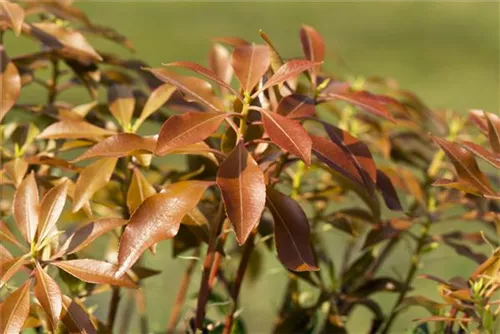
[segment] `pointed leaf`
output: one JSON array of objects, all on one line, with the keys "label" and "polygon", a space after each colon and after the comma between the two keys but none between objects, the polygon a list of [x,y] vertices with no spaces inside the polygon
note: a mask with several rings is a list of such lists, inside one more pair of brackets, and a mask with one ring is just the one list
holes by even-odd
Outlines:
[{"label": "pointed leaf", "polygon": [[119,270],[117,276],[123,275],[137,260],[144,251],[152,245],[162,240],[170,239],[177,234],[182,218],[195,207],[205,191],[211,184],[210,182],[196,181],[185,181],[173,184],[167,187],[164,192],[151,196],[144,201],[133,213],[121,237],[118,253]]},{"label": "pointed leaf", "polygon": [[[323,62],[325,55],[325,46],[323,38],[315,29],[307,25],[303,25],[300,30],[300,38],[303,52],[306,58],[307,59],[314,62]],[[317,73],[319,70],[319,66],[318,66],[310,71],[312,73]]]},{"label": "pointed leaf", "polygon": [[496,153],[500,153],[500,117],[491,113],[484,112],[488,127],[488,137],[491,149]]},{"label": "pointed leaf", "polygon": [[111,130],[104,129],[91,124],[84,121],[64,120],[50,125],[41,132],[38,136],[38,138],[45,139],[93,139],[108,136],[115,134],[115,132]]},{"label": "pointed leaf", "polygon": [[72,161],[72,163],[95,157],[111,157],[118,158],[135,154],[140,153],[153,152],[156,146],[156,139],[153,137],[142,137],[132,133],[121,133],[109,137],[99,142],[90,148],[83,154],[76,159]]},{"label": "pointed leaf", "polygon": [[270,53],[271,63],[271,67],[274,73],[285,63],[270,38],[266,33],[261,30],[260,29],[259,33],[262,39],[265,41],[269,48],[271,55]]},{"label": "pointed leaf", "polygon": [[135,103],[135,99],[131,89],[125,85],[112,85],[108,90],[108,104],[111,114],[117,119],[124,129],[128,128],[134,111]]},{"label": "pointed leaf", "polygon": [[250,93],[262,77],[266,72],[270,64],[270,55],[269,48],[264,45],[245,45],[236,47],[232,55],[231,63],[235,74],[242,88],[246,93]]},{"label": "pointed leaf", "polygon": [[88,166],[81,172],[75,186],[73,206],[73,212],[76,212],[85,205],[85,204],[97,191],[105,186],[109,181],[112,175],[118,158],[103,158]]},{"label": "pointed leaf", "polygon": [[217,77],[225,83],[230,84],[233,73],[233,70],[230,64],[231,55],[227,49],[221,45],[216,43],[212,47],[209,53],[209,62],[211,70],[215,73]]},{"label": "pointed leaf", "polygon": [[314,100],[309,97],[301,95],[296,94],[292,94],[285,97],[281,99],[278,105],[277,109],[277,113],[286,117],[296,119],[294,118],[311,117],[315,115],[315,109]]},{"label": "pointed leaf", "polygon": [[14,182],[16,187],[20,186],[19,185],[22,181],[27,171],[29,166],[25,159],[19,158],[15,158],[4,165],[4,169]]},{"label": "pointed leaf", "polygon": [[128,190],[127,197],[127,204],[130,215],[149,197],[157,193],[154,188],[140,171],[137,167],[133,171],[132,179]]},{"label": "pointed leaf", "polygon": [[23,8],[19,4],[8,1],[2,0],[4,1],[0,1],[0,19],[6,19],[9,25],[10,25],[16,36],[20,36],[22,25],[24,21],[25,13]]},{"label": "pointed leaf", "polygon": [[30,306],[30,292],[29,294],[31,280],[29,280],[20,287],[9,295],[0,305],[0,333],[20,333],[27,318],[28,318]]},{"label": "pointed leaf", "polygon": [[144,106],[140,116],[137,120],[134,125],[135,130],[152,114],[164,105],[169,99],[175,91],[176,87],[170,84],[166,83],[158,87],[153,91],[152,91],[147,100]]},{"label": "pointed leaf", "polygon": [[484,160],[493,166],[497,168],[500,168],[500,154],[498,153],[493,153],[484,148],[484,147],[469,141],[460,141],[460,144],[463,146],[469,151],[478,157],[482,158]]},{"label": "pointed leaf", "polygon": [[397,195],[397,193],[389,177],[385,173],[380,170],[377,170],[376,185],[380,191],[388,208],[395,211],[403,211],[402,206]]},{"label": "pointed leaf", "polygon": [[126,274],[120,277],[116,274],[119,267],[107,262],[89,259],[78,259],[76,260],[71,260],[52,262],[52,265],[54,265],[75,277],[85,282],[99,284],[107,284],[131,288],[137,288],[137,286]]},{"label": "pointed leaf", "polygon": [[293,271],[314,271],[319,270],[314,257],[310,240],[310,229],[308,219],[299,204],[291,198],[273,189],[267,188],[267,205],[271,212],[274,220],[274,224],[276,247],[280,261],[289,269]]},{"label": "pointed leaf", "polygon": [[205,139],[217,131],[220,125],[228,115],[227,113],[215,112],[190,112],[180,115],[175,115],[169,118],[162,126],[160,130],[155,153],[162,156],[168,153],[174,149],[199,142]]},{"label": "pointed leaf", "polygon": [[13,206],[13,213],[18,227],[25,240],[29,243],[34,240],[39,219],[38,209],[39,201],[38,188],[35,180],[34,171],[25,178],[16,191]]},{"label": "pointed leaf", "polygon": [[299,122],[276,113],[270,112],[264,109],[260,109],[262,117],[264,128],[266,132],[274,143],[283,149],[299,157],[309,166],[311,162],[311,148],[312,142],[309,135]]},{"label": "pointed leaf", "polygon": [[227,215],[231,222],[236,233],[236,238],[239,244],[244,244],[252,230],[257,226],[265,206],[265,197],[266,191],[264,175],[251,155],[245,147],[244,143],[240,141],[230,154],[219,167],[216,181],[221,191]]},{"label": "pointed leaf", "polygon": [[63,210],[66,201],[67,191],[67,184],[66,179],[62,182],[48,191],[44,196],[41,202],[39,212],[38,239],[38,241],[43,240],[46,236],[50,234],[61,214]]},{"label": "pointed leaf", "polygon": [[263,86],[259,91],[263,91],[268,88],[281,83],[289,79],[293,78],[297,76],[304,71],[312,69],[313,67],[321,64],[321,62],[315,62],[308,60],[298,59],[300,60],[293,60],[289,61],[281,66],[274,74]]},{"label": "pointed leaf", "polygon": [[193,99],[208,107],[214,111],[220,111],[224,110],[224,106],[222,102],[214,93],[211,85],[207,82],[196,77],[181,76],[164,68],[153,68],[148,70],[155,75],[159,79],[165,82],[172,84],[185,94],[191,99]]},{"label": "pointed leaf", "polygon": [[0,122],[5,115],[14,105],[18,99],[20,95],[21,89],[21,78],[19,72],[17,68],[14,64],[9,58],[6,53],[3,45],[0,45],[0,67],[1,71],[0,76]]},{"label": "pointed leaf", "polygon": [[63,303],[61,316],[61,320],[67,329],[71,334],[75,333],[84,334],[93,334],[97,333],[92,323],[88,314],[80,304],[63,294],[62,299]]},{"label": "pointed leaf", "polygon": [[62,309],[62,295],[59,287],[55,280],[48,275],[42,268],[37,261],[35,270],[36,282],[34,289],[34,294],[40,303],[47,317],[48,322],[52,331],[56,329],[59,321]]}]

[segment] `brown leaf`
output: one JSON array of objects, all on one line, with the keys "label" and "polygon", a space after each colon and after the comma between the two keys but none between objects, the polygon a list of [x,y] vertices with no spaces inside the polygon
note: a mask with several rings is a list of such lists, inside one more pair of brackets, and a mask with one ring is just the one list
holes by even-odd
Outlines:
[{"label": "brown leaf", "polygon": [[267,205],[271,212],[274,219],[274,225],[276,248],[281,262],[289,269],[293,271],[315,271],[319,270],[315,259],[310,240],[310,229],[308,219],[299,204],[291,198],[271,188],[267,188]]},{"label": "brown leaf", "polygon": [[484,147],[469,141],[460,141],[460,144],[463,146],[472,153],[477,156],[481,158],[493,166],[497,168],[500,168],[500,154],[498,153],[493,153],[484,148]]},{"label": "brown leaf", "polygon": [[398,211],[402,211],[403,209],[397,195],[397,192],[392,183],[390,179],[385,173],[380,170],[377,170],[376,185],[381,193],[384,200],[387,206],[391,210]]},{"label": "brown leaf", "polygon": [[[307,25],[303,25],[300,30],[300,38],[303,52],[306,58],[307,59],[314,62],[323,62],[325,55],[325,46],[323,38],[315,29]],[[310,71],[312,74],[316,74],[319,70],[319,66]]]},{"label": "brown leaf", "polygon": [[281,99],[278,105],[277,109],[277,113],[286,117],[296,119],[294,118],[311,117],[315,115],[315,109],[314,100],[309,97],[302,95],[297,94],[293,94],[285,97]]},{"label": "brown leaf", "polygon": [[266,72],[270,64],[270,55],[269,48],[264,45],[245,45],[236,47],[232,55],[231,65],[232,65],[235,74],[244,92],[249,94]]},{"label": "brown leaf", "polygon": [[125,130],[129,128],[135,105],[135,99],[131,89],[125,85],[112,85],[108,90],[108,105],[111,113],[118,121]]},{"label": "brown leaf", "polygon": [[49,328],[53,331],[55,331],[59,322],[62,309],[62,295],[59,287],[55,280],[44,271],[38,262],[36,262],[35,275],[36,279],[36,283],[34,287],[34,294],[40,303],[47,317],[48,323],[50,324]]},{"label": "brown leaf", "polygon": [[109,137],[99,142],[73,161],[72,163],[95,157],[109,157],[118,158],[139,153],[153,152],[158,141],[153,137],[142,137],[132,133],[121,133]]},{"label": "brown leaf", "polygon": [[298,121],[288,118],[277,113],[270,112],[264,109],[260,109],[261,114],[265,131],[273,142],[281,148],[299,157],[304,161],[306,165],[310,165],[311,161],[311,150],[312,142],[310,136]]},{"label": "brown leaf", "polygon": [[110,179],[114,171],[115,166],[117,162],[117,158],[103,158],[88,166],[80,173],[75,186],[73,206],[73,212],[76,212],[85,205],[86,202],[100,189],[106,186]]},{"label": "brown leaf", "polygon": [[205,139],[217,131],[220,125],[228,115],[227,113],[215,112],[190,112],[180,115],[175,115],[166,120],[160,130],[155,152],[155,154],[162,156],[170,152],[174,149],[199,142]]},{"label": "brown leaf", "polygon": [[77,259],[75,260],[71,260],[52,262],[52,265],[54,265],[75,277],[85,282],[97,284],[107,284],[124,287],[133,288],[139,287],[126,275],[120,276],[116,275],[118,267],[112,264],[107,262],[89,259]]},{"label": "brown leaf", "polygon": [[207,82],[196,77],[181,76],[164,68],[153,68],[148,70],[155,75],[159,79],[165,82],[172,84],[185,94],[186,94],[189,99],[197,101],[215,111],[224,111],[224,104],[214,93],[211,85]]},{"label": "brown leaf", "polygon": [[20,333],[27,318],[28,318],[30,306],[30,292],[29,294],[31,280],[28,280],[20,287],[6,297],[4,301],[0,305],[0,333]]},{"label": "brown leaf", "polygon": [[122,226],[126,224],[127,220],[119,218],[102,218],[89,223],[79,228],[71,234],[53,257],[56,258],[77,252],[91,244],[95,239],[114,229]]},{"label": "brown leaf", "polygon": [[240,141],[230,154],[219,167],[216,181],[221,191],[224,202],[227,215],[231,222],[236,233],[236,238],[239,244],[244,244],[252,230],[257,226],[265,206],[265,197],[266,191],[264,175],[251,155],[245,147],[243,141]]},{"label": "brown leaf", "polygon": [[176,89],[176,87],[170,84],[166,83],[161,85],[151,92],[144,106],[140,116],[134,124],[134,130],[137,130],[140,125],[152,114],[164,105],[169,99],[172,95]]},{"label": "brown leaf", "polygon": [[16,36],[20,36],[22,25],[24,21],[25,13],[23,9],[19,4],[3,0],[5,1],[0,1],[0,9],[1,7],[0,16],[1,20],[5,19],[11,27],[14,32]]},{"label": "brown leaf", "polygon": [[269,79],[263,86],[259,91],[263,91],[268,88],[274,86],[297,76],[304,71],[312,69],[312,68],[321,64],[321,62],[315,62],[308,60],[298,59],[300,60],[293,60],[289,61],[281,66]]},{"label": "brown leaf", "polygon": [[154,188],[140,171],[138,168],[134,168],[133,173],[132,179],[128,189],[127,198],[127,205],[130,215],[149,197],[157,193]]},{"label": "brown leaf", "polygon": [[67,184],[66,179],[62,182],[48,191],[44,196],[40,204],[39,214],[38,235],[38,241],[44,240],[45,237],[48,236],[55,226],[63,210],[66,201],[67,191]]},{"label": "brown leaf", "polygon": [[487,122],[488,130],[488,137],[490,145],[490,146],[494,152],[499,153],[500,153],[500,117],[491,113],[484,112],[485,117]]},{"label": "brown leaf", "polygon": [[233,73],[232,67],[230,66],[230,62],[231,56],[229,52],[226,48],[219,44],[215,43],[210,50],[208,59],[210,66],[211,70],[215,73],[217,77],[225,83],[230,84]]},{"label": "brown leaf", "polygon": [[4,169],[14,182],[14,183],[17,188],[22,181],[27,171],[29,166],[25,159],[20,158],[16,158],[4,164]]},{"label": "brown leaf", "polygon": [[18,227],[25,240],[29,243],[35,238],[39,218],[38,208],[39,202],[39,198],[37,185],[35,180],[34,171],[25,178],[16,191],[13,203],[13,213]]},{"label": "brown leaf", "polygon": [[62,295],[63,306],[62,307],[61,320],[65,326],[68,331],[72,334],[93,334],[97,333],[92,323],[88,314],[82,306],[77,302],[73,300],[65,295]]},{"label": "brown leaf", "polygon": [[197,181],[185,181],[173,184],[167,187],[163,192],[151,196],[144,201],[133,213],[121,237],[118,253],[119,270],[116,275],[119,276],[124,274],[137,260],[146,249],[159,241],[172,238],[177,234],[182,218],[195,207],[205,191],[211,184],[211,182]]},{"label": "brown leaf", "polygon": [[[1,71],[0,76],[0,122],[6,114],[14,105],[18,99],[20,95],[21,89],[21,78],[18,70],[14,64],[9,58],[6,53],[3,45],[0,45],[0,67]],[[0,3],[4,4],[4,1],[0,2]]]},{"label": "brown leaf", "polygon": [[115,134],[114,131],[101,128],[87,122],[83,121],[67,120],[57,122],[50,125],[41,132],[38,136],[38,138],[43,139],[93,139],[108,136]]}]

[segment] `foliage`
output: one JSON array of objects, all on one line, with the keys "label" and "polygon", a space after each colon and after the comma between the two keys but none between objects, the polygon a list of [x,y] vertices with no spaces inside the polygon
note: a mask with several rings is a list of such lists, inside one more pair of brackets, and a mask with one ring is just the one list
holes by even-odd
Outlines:
[{"label": "foliage", "polygon": [[[488,256],[473,250],[470,244],[489,244],[497,247],[496,233],[500,218],[497,170],[500,166],[500,117],[473,109],[467,119],[452,112],[429,109],[417,96],[382,78],[341,79],[324,72],[325,44],[320,34],[308,25],[299,29],[304,58],[284,59],[267,33],[260,31],[261,45],[234,37],[214,38],[207,67],[186,61],[175,61],[153,69],[137,59],[124,59],[95,49],[85,37],[94,34],[133,49],[132,42],[111,28],[95,24],[69,1],[28,2],[22,5],[1,0],[0,26],[2,35],[11,31],[20,38],[28,37],[41,43],[41,50],[23,56],[9,56],[2,42],[1,103],[2,168],[0,176],[2,196],[0,235],[2,298],[0,332],[16,333],[27,327],[54,332],[113,332],[122,289],[133,289],[140,300],[145,279],[159,272],[141,265],[144,252],[156,252],[157,243],[170,239],[175,255],[192,252],[166,331],[241,333],[246,327],[238,303],[242,281],[258,267],[260,246],[278,257],[288,273],[288,281],[273,332],[307,332],[344,333],[346,321],[357,306],[365,306],[372,314],[370,333],[388,333],[398,314],[413,306],[424,306],[432,316],[418,320],[414,333],[428,332],[432,321],[437,332],[494,332],[498,309],[494,297],[499,285],[499,250]],[[421,276],[438,282],[441,303],[410,292],[424,256],[441,243],[479,264],[475,272],[463,278],[442,279],[426,274]],[[410,240],[411,263],[404,278],[379,275],[380,269],[402,240]],[[202,249],[205,253],[195,314],[179,322],[191,280]],[[481,233],[450,232],[434,234],[431,227],[449,220],[470,220],[485,226]],[[119,240],[109,254],[93,260],[81,252],[106,233]],[[349,241],[340,264],[327,251],[329,228],[341,231]],[[94,316],[86,303],[89,297],[111,289],[107,320]],[[20,103],[20,94],[27,85],[42,85],[48,100],[30,104]],[[64,102],[62,96],[80,88],[87,89],[90,101],[74,106]],[[170,170],[162,156],[187,155],[187,170]],[[380,292],[398,295],[392,309],[386,313],[372,296]],[[305,284],[317,292],[314,303],[299,297]],[[218,305],[218,319],[206,318],[207,304]],[[162,125],[158,133],[147,134],[149,124]],[[141,312],[142,330],[147,333],[147,312]],[[52,77],[44,81],[38,73],[49,68]],[[480,170],[476,157],[491,165]],[[107,102],[98,99],[101,91],[107,92]],[[31,115],[31,123],[19,121],[26,114]],[[180,74],[190,70],[195,76]]]}]

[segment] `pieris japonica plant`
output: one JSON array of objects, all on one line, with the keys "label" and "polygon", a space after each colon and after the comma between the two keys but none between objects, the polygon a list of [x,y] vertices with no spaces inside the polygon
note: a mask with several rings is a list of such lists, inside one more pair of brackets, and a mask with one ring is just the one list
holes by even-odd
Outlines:
[{"label": "pieris japonica plant", "polygon": [[[121,295],[126,289],[143,301],[148,277],[158,274],[160,268],[146,268],[142,258],[156,253],[157,243],[171,243],[174,256],[186,253],[190,256],[165,328],[166,333],[185,332],[246,333],[245,312],[240,310],[240,290],[250,268],[259,266],[257,252],[278,257],[287,281],[272,332],[282,333],[348,333],[347,321],[357,306],[367,308],[373,316],[366,322],[370,333],[389,333],[399,315],[415,306],[425,307],[431,314],[408,325],[416,333],[483,333],[497,332],[500,251],[496,250],[499,219],[500,118],[493,113],[473,109],[467,116],[428,108],[415,94],[400,88],[394,81],[376,77],[343,78],[325,71],[325,43],[320,33],[308,25],[301,26],[297,39],[304,53],[299,57],[285,57],[268,34],[261,31],[253,43],[237,37],[214,37],[206,66],[187,61],[173,61],[165,54],[166,63],[154,68],[136,59],[126,59],[98,50],[87,41],[87,35],[99,36],[133,50],[132,42],[113,29],[95,23],[69,1],[16,2],[0,1],[1,55],[1,192],[0,332],[14,334],[33,327],[39,332],[115,333]],[[439,278],[424,270],[426,256],[439,245],[452,248],[466,261],[476,261],[477,269],[460,277]],[[410,254],[402,277],[381,274],[381,269],[401,243]],[[3,41],[6,33],[36,41],[41,47],[29,54],[13,55]],[[434,225],[451,220],[469,221],[477,227],[476,232],[433,232]],[[441,300],[433,300],[411,288],[418,278],[435,280]],[[110,291],[106,319],[94,315],[88,297]],[[345,237],[341,262],[329,250],[332,228]],[[105,233],[112,242],[100,258],[90,258],[87,251]],[[377,293],[397,296],[389,309],[372,298]],[[185,156],[185,168],[173,169],[166,161],[175,154]],[[78,103],[68,104],[64,98],[83,88],[89,93]],[[148,333],[148,309],[138,307],[142,333]],[[470,246],[484,244],[492,246],[490,255],[478,252]],[[43,93],[22,97],[26,86],[35,86]],[[208,317],[207,306],[229,300]],[[299,298],[304,290],[313,291],[314,298]],[[198,287],[196,296],[188,296],[189,285]],[[257,296],[255,304],[267,297]]]}]

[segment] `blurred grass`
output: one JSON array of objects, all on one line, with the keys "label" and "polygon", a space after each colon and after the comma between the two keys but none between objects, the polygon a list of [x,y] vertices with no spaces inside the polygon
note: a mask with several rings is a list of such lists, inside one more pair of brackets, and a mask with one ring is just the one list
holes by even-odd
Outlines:
[{"label": "blurred grass", "polygon": [[[210,45],[210,38],[218,36],[239,36],[259,43],[258,30],[262,29],[269,34],[282,54],[289,57],[302,55],[297,32],[301,24],[312,25],[323,35],[327,44],[327,52],[342,57],[348,69],[335,62],[335,57],[330,57],[325,66],[334,73],[354,75],[378,75],[395,79],[405,88],[417,92],[431,107],[452,108],[464,113],[468,108],[482,108],[497,114],[499,110],[499,39],[499,3],[495,2],[351,2],[240,2],[236,3],[154,2],[83,1],[77,3],[95,22],[112,26],[130,38],[138,50],[135,56],[110,43],[94,40],[101,50],[109,50],[127,57],[137,57],[145,60],[152,66],[176,60],[189,60],[206,64],[206,55]],[[243,316],[251,333],[269,332],[280,303],[286,277],[283,269],[274,256],[265,256],[261,269],[263,274],[258,281],[245,284],[242,294]],[[171,242],[164,242],[159,245],[157,257],[146,256],[146,265],[163,271],[162,275],[146,280],[144,288],[151,331],[164,331],[185,264],[183,260],[171,260]],[[457,275],[467,276],[475,265],[442,246],[438,250],[424,258],[424,267],[420,272],[430,272],[447,279]],[[383,269],[383,273],[403,275],[409,263],[410,256],[407,250],[407,243],[402,243],[393,257]],[[339,263],[342,247],[348,237],[339,232],[331,231],[324,234],[332,257]],[[365,332],[371,316],[365,310],[358,310],[348,324],[353,333]],[[402,333],[412,325],[411,320],[426,313],[417,308],[402,315],[394,326],[394,333]],[[11,36],[6,36],[6,43],[10,56],[35,49],[33,42],[20,42]],[[416,292],[435,296],[436,285],[423,280],[416,280]],[[105,320],[105,306],[108,296],[104,295],[95,298],[99,306],[96,313]],[[384,294],[377,297],[387,310],[396,297]],[[40,99],[37,92],[26,90],[23,94],[23,100]],[[457,227],[458,221],[438,226],[440,231],[451,231]],[[191,289],[195,293],[199,284],[199,276],[194,276]],[[132,321],[133,332],[138,332],[138,320],[136,316]],[[465,229],[478,230],[481,225],[466,225]],[[66,96],[70,100],[79,100],[81,96]],[[192,308],[196,305],[192,302],[188,305]]]}]

